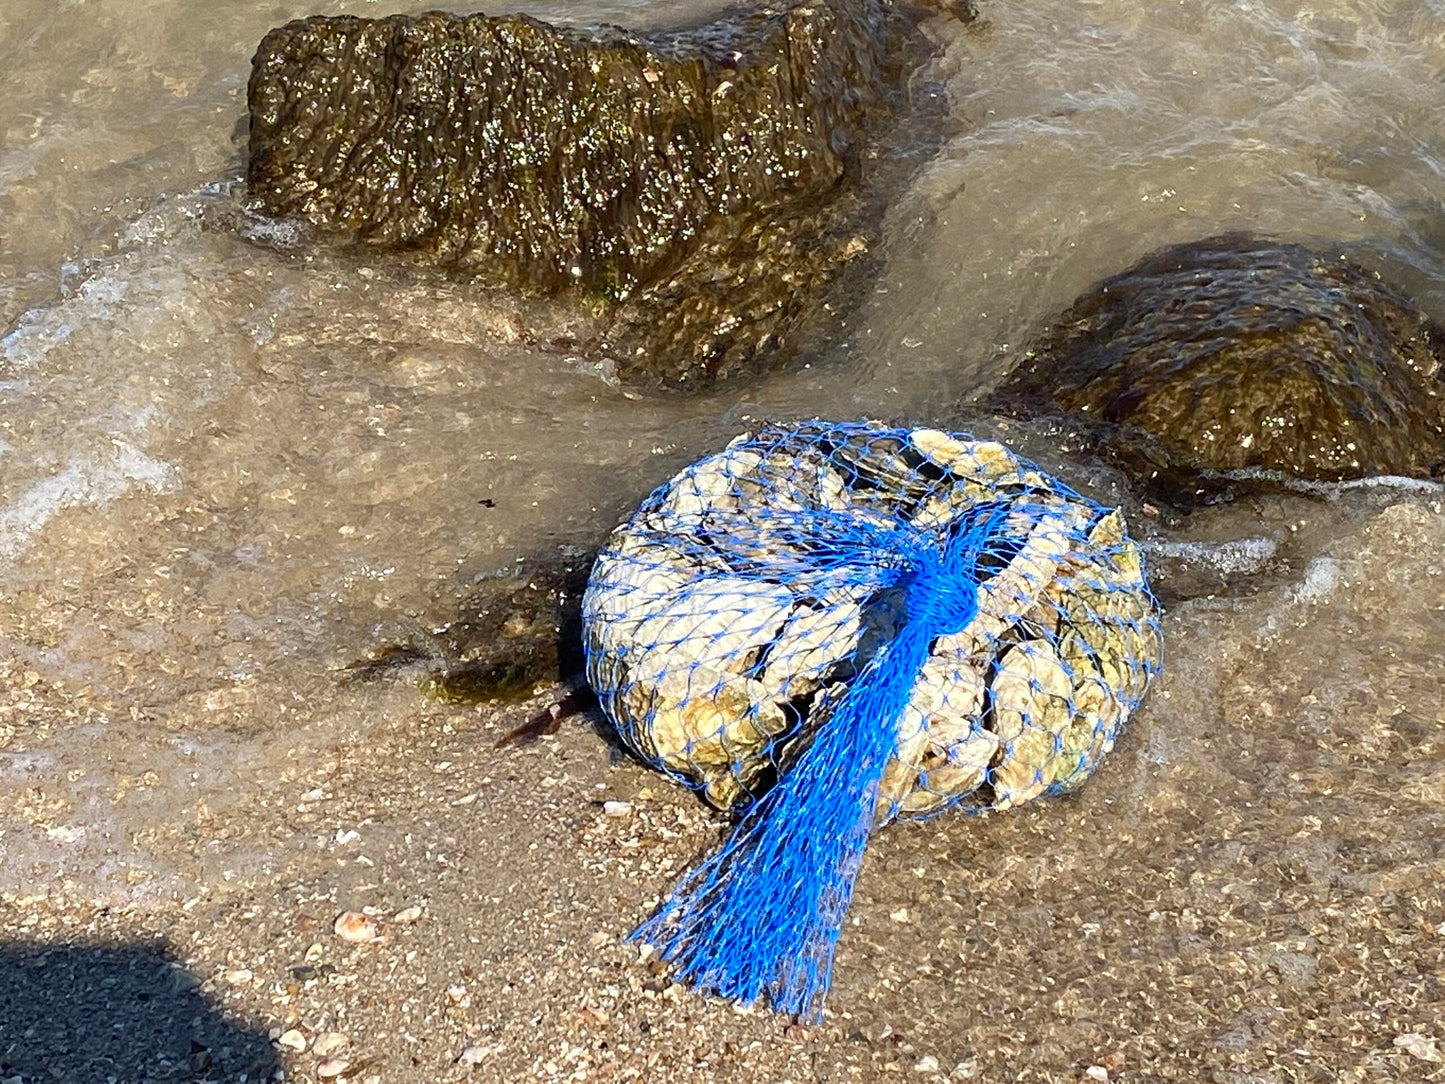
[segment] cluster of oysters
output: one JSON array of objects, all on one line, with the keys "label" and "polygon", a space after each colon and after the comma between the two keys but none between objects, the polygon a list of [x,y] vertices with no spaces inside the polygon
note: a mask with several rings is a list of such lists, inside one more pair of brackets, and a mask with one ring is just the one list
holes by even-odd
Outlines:
[{"label": "cluster of oysters", "polygon": [[951,531],[993,508],[997,535],[977,562],[976,613],[963,630],[936,636],[896,725],[896,737],[876,801],[876,821],[930,814],[959,802],[974,810],[1001,809],[1077,786],[1094,770],[1161,663],[1158,611],[1120,513],[1104,509],[1054,481],[998,443],[972,440],[935,430],[814,422],[744,435],[661,486],[610,539],[596,562],[582,607],[588,678],[625,742],[651,764],[705,794],[719,809],[743,808],[770,786],[828,721],[866,663],[907,621],[906,589],[888,558],[889,541],[904,535],[943,547]]}]

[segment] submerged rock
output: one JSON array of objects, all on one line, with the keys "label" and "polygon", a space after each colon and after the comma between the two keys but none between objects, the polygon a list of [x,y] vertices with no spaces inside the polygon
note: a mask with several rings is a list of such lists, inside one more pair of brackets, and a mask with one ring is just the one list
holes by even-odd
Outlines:
[{"label": "submerged rock", "polygon": [[1442,408],[1441,359],[1445,354],[1445,330],[1419,312],[1407,297],[1356,266],[1301,247],[1243,234],[1231,234],[1160,250],[1080,297],[1033,345],[1026,361],[1009,377],[990,405],[1010,412],[1037,415],[1065,412],[1092,443],[1169,500],[1217,490],[1222,482],[1261,470],[1321,482],[1377,475],[1439,476],[1445,466],[1445,412]]},{"label": "submerged rock", "polygon": [[755,366],[809,307],[808,299],[866,244],[849,226],[867,132],[897,77],[898,22],[878,0],[820,0],[790,8],[735,15],[697,30],[636,34],[618,28],[562,29],[522,16],[311,17],[269,32],[255,56],[250,83],[249,192],[268,215],[292,216],[531,295],[577,294],[604,317],[603,351],[614,354],[621,377],[685,382]]},{"label": "submerged rock", "polygon": [[395,672],[418,673],[424,689],[440,698],[459,701],[526,700],[539,685],[550,685],[580,673],[583,665],[580,605],[592,559],[590,554],[573,558],[550,554],[478,581],[464,597],[447,606],[457,615],[442,626],[386,643],[349,667],[354,678],[368,681]]}]

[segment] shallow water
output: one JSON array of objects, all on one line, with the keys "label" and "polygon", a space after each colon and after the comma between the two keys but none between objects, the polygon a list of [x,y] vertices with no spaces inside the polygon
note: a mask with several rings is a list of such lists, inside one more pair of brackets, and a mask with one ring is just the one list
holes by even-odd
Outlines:
[{"label": "shallow water", "polygon": [[[415,693],[343,684],[337,669],[390,637],[448,619],[467,584],[528,554],[591,543],[659,481],[764,415],[858,417],[950,424],[1012,364],[1028,334],[1090,284],[1156,247],[1238,227],[1347,248],[1444,320],[1445,8],[1432,0],[1396,3],[986,2],[982,26],[929,23],[940,52],[912,81],[916,96],[944,96],[954,125],[940,152],[891,204],[874,292],[839,328],[837,345],[782,374],[684,399],[624,392],[586,361],[528,348],[517,316],[465,285],[296,244],[289,228],[239,214],[245,84],[251,52],[269,26],[315,11],[381,14],[378,3],[7,2],[0,15],[0,417],[0,823],[0,889],[18,891],[58,878],[85,894],[143,903],[175,895],[192,879],[266,868],[276,857],[261,842],[184,861],[147,847],[161,825],[219,818],[244,795],[298,776],[298,765],[401,718]],[[1328,748],[1334,697],[1372,721],[1318,777],[1356,802],[1403,792],[1406,840],[1436,832],[1445,744],[1438,741],[1442,606],[1440,487],[1385,484],[1250,501],[1176,522],[1131,504],[1169,602],[1167,680],[1115,757],[1123,830],[1236,805],[1248,788],[1272,788],[1269,764],[1291,762],[1311,726]],[[542,18],[691,22],[710,8],[652,2],[529,5]],[[1012,428],[1005,435],[1105,498],[1128,498],[1108,472],[1059,459],[1044,436]],[[999,827],[994,846],[1029,848],[1028,829]],[[1303,687],[1294,700],[1268,692],[1274,674]],[[1394,608],[1372,606],[1382,576]],[[1431,853],[1420,877],[1445,874]],[[1401,712],[1416,729],[1390,731]]]}]

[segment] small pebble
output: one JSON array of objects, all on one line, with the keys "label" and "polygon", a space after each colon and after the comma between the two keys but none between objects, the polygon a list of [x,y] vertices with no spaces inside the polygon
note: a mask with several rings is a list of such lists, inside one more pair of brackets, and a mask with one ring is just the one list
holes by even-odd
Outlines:
[{"label": "small pebble", "polygon": [[1109,1081],[1109,1075],[1107,1069],[1101,1065],[1091,1065],[1085,1071],[1085,1075],[1089,1080],[1102,1082],[1105,1084]]},{"label": "small pebble", "polygon": [[307,1041],[303,1033],[297,1029],[293,1028],[282,1033],[277,1040],[278,1045],[299,1053],[306,1049]]},{"label": "small pebble", "polygon": [[224,971],[221,976],[225,982],[232,985],[240,985],[249,984],[253,979],[254,975],[250,968],[237,968]]},{"label": "small pebble", "polygon": [[374,919],[360,912],[349,911],[341,914],[335,921],[333,929],[337,936],[348,942],[361,943],[373,941],[379,936],[379,929]]},{"label": "small pebble", "polygon": [[605,815],[611,817],[624,817],[631,814],[633,808],[630,802],[610,800],[603,803],[603,810]]},{"label": "small pebble", "polygon": [[1412,1032],[1399,1035],[1393,1040],[1393,1045],[1414,1057],[1424,1061],[1439,1063],[1445,1060],[1445,1055],[1441,1054],[1434,1040],[1422,1034]]},{"label": "small pebble", "polygon": [[448,1000],[455,1004],[460,1005],[468,999],[466,987],[460,984],[452,984],[447,987],[445,992]]},{"label": "small pebble", "polygon": [[417,922],[422,916],[424,909],[421,905],[412,905],[397,911],[394,917],[394,921],[400,924],[411,924]]},{"label": "small pebble", "polygon": [[325,1032],[316,1038],[312,1045],[312,1052],[316,1057],[324,1059],[332,1057],[349,1046],[350,1040],[346,1034],[338,1032]]},{"label": "small pebble", "polygon": [[891,920],[902,924],[906,924],[910,922],[910,915],[907,908],[900,908],[890,913]]},{"label": "small pebble", "polygon": [[467,1046],[462,1050],[457,1059],[458,1064],[470,1067],[478,1064],[501,1049],[500,1044],[492,1043],[474,1043]]},{"label": "small pebble", "polygon": [[930,1054],[922,1057],[917,1061],[913,1067],[915,1072],[926,1073],[935,1073],[939,1071],[940,1064],[936,1056]]},{"label": "small pebble", "polygon": [[348,1060],[341,1058],[330,1058],[320,1063],[316,1069],[317,1076],[322,1079],[332,1079],[340,1076],[346,1072],[350,1064]]}]

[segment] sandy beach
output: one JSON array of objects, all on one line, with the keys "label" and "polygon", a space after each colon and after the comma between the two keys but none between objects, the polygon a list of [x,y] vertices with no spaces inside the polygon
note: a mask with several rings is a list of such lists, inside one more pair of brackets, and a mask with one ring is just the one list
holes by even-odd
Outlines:
[{"label": "sandy beach", "polygon": [[[1257,496],[1183,517],[1148,507],[1108,470],[1064,456],[1047,430],[1003,431],[1050,470],[1127,512],[1164,602],[1165,670],[1111,755],[1078,795],[993,816],[893,824],[871,840],[840,946],[827,1014],[817,1027],[699,997],[626,937],[684,870],[724,838],[726,819],[621,753],[594,715],[573,716],[532,746],[497,744],[560,693],[545,683],[523,704],[460,704],[429,698],[408,671],[361,682],[349,664],[457,620],[468,593],[536,555],[586,553],[658,483],[765,417],[879,418],[903,424],[975,425],[967,405],[1014,365],[1028,336],[1084,289],[1155,247],[1238,227],[1340,246],[1445,320],[1440,113],[1445,24],[1433,0],[1388,6],[1037,1],[986,5],[980,27],[933,32],[938,54],[909,84],[948,131],[887,211],[870,294],[836,323],[832,353],[687,398],[630,391],[589,359],[529,345],[515,307],[465,283],[308,243],[291,223],[248,219],[243,208],[245,83],[255,45],[272,25],[316,11],[381,14],[362,0],[270,5],[13,0],[0,17],[0,527],[0,1084],[191,1082],[844,1081],[1280,1084],[1445,1080],[1445,489],[1408,480]],[[540,18],[649,24],[712,9],[599,1],[584,8],[529,4]]]}]

